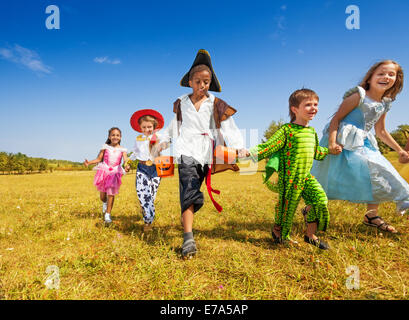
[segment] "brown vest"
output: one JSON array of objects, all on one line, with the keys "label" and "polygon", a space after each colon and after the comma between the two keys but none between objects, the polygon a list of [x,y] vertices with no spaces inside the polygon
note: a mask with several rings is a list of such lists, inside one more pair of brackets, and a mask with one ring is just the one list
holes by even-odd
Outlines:
[{"label": "brown vest", "polygon": [[[224,101],[216,97],[214,101],[214,108],[213,112],[217,133],[217,137],[215,142],[215,146],[219,144],[226,145],[220,130],[221,126],[221,122],[227,119],[238,111],[230,106]],[[239,167],[235,164],[221,164],[216,163],[215,155],[213,153],[213,162],[212,169],[211,173],[213,174],[224,171],[228,170],[239,171]],[[182,121],[182,116],[180,104],[182,100],[178,99],[173,103],[173,112],[176,113],[177,120],[179,126]]]}]

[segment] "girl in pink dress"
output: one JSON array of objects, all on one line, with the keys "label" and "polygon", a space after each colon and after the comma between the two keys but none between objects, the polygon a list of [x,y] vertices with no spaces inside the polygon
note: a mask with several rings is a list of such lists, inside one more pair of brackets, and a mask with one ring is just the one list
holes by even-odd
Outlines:
[{"label": "girl in pink dress", "polygon": [[[120,146],[121,138],[121,132],[119,128],[113,127],[108,131],[108,138],[106,142],[102,147],[97,158],[91,161],[85,160],[84,163],[85,166],[98,163],[99,164],[93,168],[97,171],[94,178],[94,184],[100,192],[100,198],[103,203],[104,222],[109,225],[112,222],[110,214],[113,206],[115,194],[118,194],[121,183],[122,176],[125,172],[121,165],[122,157],[127,164],[128,158],[126,149]],[[126,171],[129,171],[129,165],[126,166]]]}]

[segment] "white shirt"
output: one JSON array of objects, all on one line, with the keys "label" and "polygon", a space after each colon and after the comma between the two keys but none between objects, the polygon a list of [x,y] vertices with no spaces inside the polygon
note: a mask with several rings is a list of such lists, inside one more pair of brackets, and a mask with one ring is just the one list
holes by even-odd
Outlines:
[{"label": "white shirt", "polygon": [[[199,111],[197,111],[188,94],[179,97],[182,116],[182,122],[180,126],[180,132],[178,132],[178,125],[176,115],[166,129],[162,133],[162,142],[168,142],[173,141],[173,149],[171,152],[179,163],[180,155],[191,156],[202,165],[212,163],[213,155],[213,141],[217,136],[217,131],[210,128],[215,128],[214,118],[213,113],[214,95],[208,93],[208,98],[202,102]],[[232,117],[221,122],[221,126],[220,130],[223,137],[228,143],[230,147],[241,150],[244,146],[243,138]]]},{"label": "white shirt", "polygon": [[[138,136],[137,135],[135,142],[132,152],[132,153],[129,158],[133,161],[137,160],[143,161],[154,160],[154,156],[149,152],[149,144],[152,137],[152,135],[148,136],[142,134]],[[158,133],[156,133],[157,139],[160,140],[160,137]]]}]

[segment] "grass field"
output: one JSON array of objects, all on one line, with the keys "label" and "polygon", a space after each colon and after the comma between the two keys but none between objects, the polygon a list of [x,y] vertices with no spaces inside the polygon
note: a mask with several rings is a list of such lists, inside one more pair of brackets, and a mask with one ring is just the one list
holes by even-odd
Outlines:
[{"label": "grass field", "polygon": [[[188,260],[180,259],[182,236],[178,198],[178,176],[162,180],[156,203],[157,213],[152,233],[144,234],[134,185],[135,173],[124,176],[120,194],[116,197],[113,212],[114,224],[109,229],[101,225],[101,204],[98,193],[92,184],[94,172],[56,172],[48,174],[34,175],[0,176],[0,299],[9,299],[409,299],[409,220],[395,215],[395,203],[381,204],[380,214],[400,231],[400,235],[383,234],[362,224],[365,206],[339,201],[330,201],[329,207],[331,215],[330,228],[324,236],[333,249],[322,251],[303,242],[303,220],[298,209],[291,237],[300,243],[285,246],[272,244],[270,231],[272,226],[274,206],[277,196],[261,184],[261,171],[254,175],[242,175],[227,172],[213,176],[214,187],[221,190],[221,195],[215,197],[225,210],[219,214],[213,207],[206,193],[206,203],[195,218],[194,232],[199,251],[195,258]],[[346,285],[348,275],[345,269],[356,265],[359,269],[359,289],[351,290]],[[46,272],[49,265],[57,265],[59,273],[59,289],[49,289],[44,283],[53,276]],[[390,160],[398,167],[396,156],[391,153]]]}]

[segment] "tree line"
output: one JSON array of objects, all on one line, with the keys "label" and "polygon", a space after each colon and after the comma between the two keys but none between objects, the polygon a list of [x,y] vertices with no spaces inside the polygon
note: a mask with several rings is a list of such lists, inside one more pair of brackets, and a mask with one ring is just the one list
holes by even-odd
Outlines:
[{"label": "tree line", "polygon": [[81,163],[64,160],[60,160],[40,158],[28,157],[27,155],[20,153],[15,153],[0,152],[0,172],[3,174],[26,174],[47,172],[51,172],[55,170],[67,171],[76,170],[86,170]]},{"label": "tree line", "polygon": [[[75,171],[92,170],[93,166],[85,167],[82,162],[74,162],[66,160],[61,160],[40,158],[28,157],[27,155],[20,153],[14,153],[0,152],[0,174],[26,174],[41,173],[57,171]],[[137,168],[137,160],[130,163],[131,172]]]}]

